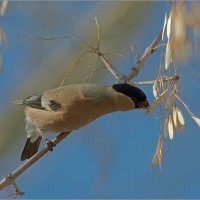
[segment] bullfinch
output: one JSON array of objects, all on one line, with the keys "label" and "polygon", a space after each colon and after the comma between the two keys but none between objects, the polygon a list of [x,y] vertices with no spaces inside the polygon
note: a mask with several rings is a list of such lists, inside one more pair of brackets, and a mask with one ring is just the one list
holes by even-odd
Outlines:
[{"label": "bullfinch", "polygon": [[41,93],[37,93],[24,99],[14,102],[25,106],[25,118],[26,124],[25,129],[27,136],[27,140],[21,155],[21,160],[29,159],[35,154],[37,153],[41,139],[45,138],[45,133],[50,132],[69,132],[81,128],[99,117],[112,112],[121,111],[127,111],[135,109],[146,109],[149,105],[146,96],[142,90],[136,87],[126,83],[116,84],[109,86],[98,85],[96,84],[83,83],[81,84],[74,84],[45,91]]}]

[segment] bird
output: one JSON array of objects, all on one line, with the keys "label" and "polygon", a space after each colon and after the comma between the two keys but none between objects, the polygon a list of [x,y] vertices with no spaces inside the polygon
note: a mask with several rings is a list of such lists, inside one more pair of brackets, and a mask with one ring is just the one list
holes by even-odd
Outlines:
[{"label": "bird", "polygon": [[34,94],[21,100],[15,101],[15,104],[25,105],[25,123],[26,121],[25,130],[27,139],[21,155],[21,161],[29,159],[38,152],[39,146],[42,138],[44,138],[49,147],[52,151],[51,141],[46,138],[46,133],[51,132],[70,132],[78,129],[88,124],[98,118],[109,113],[120,111],[127,111],[135,109],[147,109],[149,105],[147,98],[144,92],[139,88],[127,83],[121,83],[110,85],[103,85],[88,83],[82,83],[78,84],[75,84],[64,86]]}]

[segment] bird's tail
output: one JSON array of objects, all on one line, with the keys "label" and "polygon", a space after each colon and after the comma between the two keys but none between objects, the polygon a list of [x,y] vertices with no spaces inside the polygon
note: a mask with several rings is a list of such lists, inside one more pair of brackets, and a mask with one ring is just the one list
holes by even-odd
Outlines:
[{"label": "bird's tail", "polygon": [[24,100],[22,99],[20,100],[14,101],[12,102],[13,104],[24,105]]},{"label": "bird's tail", "polygon": [[27,138],[27,140],[24,147],[23,151],[21,155],[21,161],[25,160],[30,158],[38,152],[39,147],[42,137],[40,136],[33,142],[31,142],[31,138]]}]

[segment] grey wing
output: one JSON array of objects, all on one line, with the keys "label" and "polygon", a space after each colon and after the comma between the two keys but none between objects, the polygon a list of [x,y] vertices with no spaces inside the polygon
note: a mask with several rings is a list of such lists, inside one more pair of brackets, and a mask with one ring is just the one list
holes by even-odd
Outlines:
[{"label": "grey wing", "polygon": [[44,93],[37,93],[33,95],[26,98],[22,100],[16,101],[13,103],[23,105],[34,108],[38,109],[47,110],[51,110],[55,111],[61,108],[61,104],[60,104],[53,100],[49,100],[49,101],[43,99]]},{"label": "grey wing", "polygon": [[16,104],[24,105],[30,107],[38,109],[44,109],[46,108],[42,106],[42,101],[41,101],[43,94],[44,93],[37,93],[33,95],[21,100],[13,102]]}]

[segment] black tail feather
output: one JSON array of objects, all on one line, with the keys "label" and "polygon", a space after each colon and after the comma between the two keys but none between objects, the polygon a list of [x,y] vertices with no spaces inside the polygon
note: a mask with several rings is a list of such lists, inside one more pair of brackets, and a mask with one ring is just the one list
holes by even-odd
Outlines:
[{"label": "black tail feather", "polygon": [[28,138],[24,147],[23,151],[21,155],[21,161],[23,161],[30,158],[38,152],[39,146],[42,138],[40,135],[36,141],[32,142],[31,143],[30,138]]}]

